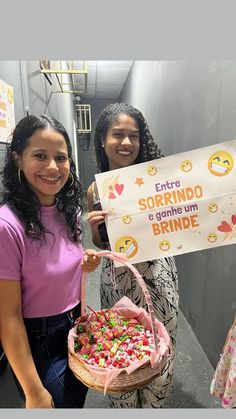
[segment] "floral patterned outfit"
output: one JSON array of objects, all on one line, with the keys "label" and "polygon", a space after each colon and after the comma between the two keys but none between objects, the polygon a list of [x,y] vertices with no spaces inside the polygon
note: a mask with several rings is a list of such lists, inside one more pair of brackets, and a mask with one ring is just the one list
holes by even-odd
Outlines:
[{"label": "floral patterned outfit", "polygon": [[[154,312],[158,320],[162,322],[166,328],[171,338],[173,347],[166,363],[162,369],[160,375],[147,385],[135,391],[109,395],[111,407],[116,408],[159,408],[163,406],[170,392],[171,388],[173,372],[173,363],[175,354],[178,307],[179,298],[178,291],[178,276],[174,258],[170,257],[166,258],[134,264],[135,268],[140,272],[151,296]],[[124,296],[127,296],[134,304],[147,310],[147,305],[142,291],[133,274],[125,267],[114,268],[113,261],[107,258],[103,258],[102,267],[100,292],[102,309],[110,308]],[[94,209],[98,210],[100,202],[98,195],[95,193],[93,188]],[[107,243],[107,249],[109,249],[109,243]]]}]

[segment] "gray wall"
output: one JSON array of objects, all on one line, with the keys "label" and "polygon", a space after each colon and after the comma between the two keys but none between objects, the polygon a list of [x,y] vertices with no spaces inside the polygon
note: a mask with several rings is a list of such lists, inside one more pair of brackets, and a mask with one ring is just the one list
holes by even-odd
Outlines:
[{"label": "gray wall", "polygon": [[67,93],[52,93],[52,91],[60,90],[55,75],[50,76],[52,77],[53,87],[49,84],[43,75],[39,73],[39,66],[38,61],[26,61],[27,83],[30,110],[32,114],[40,115],[41,114],[47,114],[56,118],[64,125],[73,143],[73,121],[75,118],[74,108],[73,106],[72,95]]},{"label": "gray wall", "polygon": [[[136,61],[133,66],[119,100],[130,103],[142,111],[149,125],[152,134],[166,155],[174,154],[236,138],[236,62],[200,62]],[[180,281],[180,299],[181,309],[192,327],[211,363],[215,368],[228,330],[236,312],[236,270],[235,245],[197,252],[176,257]]]},{"label": "gray wall", "polygon": [[[13,86],[14,94],[14,103],[16,124],[22,117],[26,116],[26,110],[28,109],[30,113],[35,115],[46,114],[54,117],[60,121],[65,127],[71,139],[73,149],[74,151],[74,143],[76,140],[73,130],[73,121],[75,117],[72,99],[72,95],[68,94],[52,93],[52,90],[57,90],[58,86],[56,82],[55,76],[52,76],[53,86],[48,83],[43,74],[40,73],[39,65],[39,61],[0,61],[0,79]],[[5,147],[0,143],[0,154]]]},{"label": "gray wall", "polygon": [[87,190],[88,186],[94,181],[94,176],[97,172],[96,167],[96,162],[94,152],[94,132],[97,120],[100,114],[104,107],[110,103],[114,103],[118,101],[113,98],[95,99],[97,98],[87,98],[80,103],[87,104],[91,104],[91,117],[92,131],[90,135],[90,142],[88,150],[82,150],[82,145],[80,141],[78,141],[78,155],[80,171],[80,177],[85,190]]}]

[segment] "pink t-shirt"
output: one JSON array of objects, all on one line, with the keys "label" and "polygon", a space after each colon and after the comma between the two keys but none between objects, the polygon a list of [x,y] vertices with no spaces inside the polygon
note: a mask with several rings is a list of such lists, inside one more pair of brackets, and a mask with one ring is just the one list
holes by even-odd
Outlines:
[{"label": "pink t-shirt", "polygon": [[42,220],[43,224],[52,234],[46,233],[46,242],[43,240],[39,242],[26,237],[23,225],[18,218],[7,205],[3,205],[0,209],[0,279],[15,280],[21,281],[23,313],[23,317],[43,317],[58,314],[71,309],[80,302],[80,294],[82,270],[80,265],[83,251],[82,246],[73,243],[68,239],[65,223],[63,219],[63,215],[58,212],[56,206],[41,208]]}]

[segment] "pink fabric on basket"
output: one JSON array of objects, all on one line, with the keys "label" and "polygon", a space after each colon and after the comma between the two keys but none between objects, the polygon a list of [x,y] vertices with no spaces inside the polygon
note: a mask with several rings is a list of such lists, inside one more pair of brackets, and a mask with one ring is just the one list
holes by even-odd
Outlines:
[{"label": "pink fabric on basket", "polygon": [[[96,254],[118,260],[131,269],[144,292],[149,309],[150,315],[142,308],[136,306],[129,298],[125,297],[121,298],[111,309],[115,311],[120,315],[124,316],[127,319],[134,318],[147,329],[153,331],[155,340],[155,349],[151,352],[150,359],[151,366],[153,367],[160,363],[163,358],[167,353],[169,349],[172,350],[172,346],[168,332],[162,323],[155,318],[152,308],[151,298],[144,282],[138,271],[131,265],[123,254],[116,253],[109,251],[100,251]],[[85,368],[87,368],[94,377],[100,379],[104,385],[104,395],[107,389],[112,382],[124,369],[101,368],[84,363]],[[130,374],[142,365],[146,363],[148,359],[144,359],[133,363],[128,367],[124,368],[128,375]],[[68,340],[68,345],[71,352],[75,354],[74,349],[74,338],[77,336],[75,332],[76,325],[69,333]],[[82,281],[81,298],[81,316],[86,314],[84,309],[85,299],[85,281],[86,277],[85,274]],[[91,312],[88,316],[88,320],[91,320],[95,319],[95,314]]]}]

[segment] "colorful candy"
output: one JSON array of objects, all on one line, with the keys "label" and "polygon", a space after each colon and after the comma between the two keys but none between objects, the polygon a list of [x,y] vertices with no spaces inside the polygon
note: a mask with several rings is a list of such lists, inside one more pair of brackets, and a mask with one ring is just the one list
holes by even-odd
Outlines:
[{"label": "colorful candy", "polygon": [[151,353],[154,349],[154,340],[152,332],[146,329],[135,319],[126,319],[119,315],[111,309],[109,310],[99,311],[95,313],[95,320],[89,321],[84,318],[77,324],[76,329],[77,335],[74,341],[74,348],[75,352],[82,360],[90,365],[97,366],[101,368],[125,368],[129,366],[134,362],[145,358],[149,358]]}]

